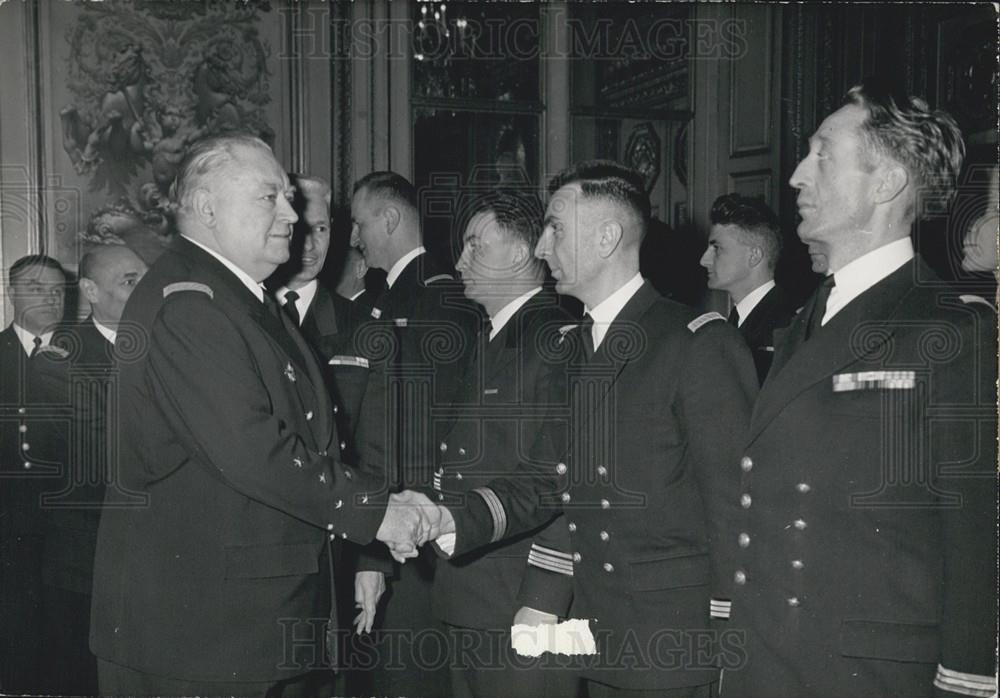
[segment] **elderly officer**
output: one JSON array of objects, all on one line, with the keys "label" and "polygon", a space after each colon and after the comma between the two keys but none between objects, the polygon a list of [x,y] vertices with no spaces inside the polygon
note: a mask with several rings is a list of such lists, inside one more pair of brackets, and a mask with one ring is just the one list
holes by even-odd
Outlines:
[{"label": "elderly officer", "polygon": [[724,676],[723,696],[988,695],[996,692],[996,318],[982,304],[963,305],[914,254],[909,232],[930,206],[948,200],[963,158],[962,138],[952,117],[874,81],[850,89],[844,105],[821,122],[790,182],[798,190],[799,236],[808,246],[815,270],[828,272],[824,283],[789,327],[755,407],[742,460],[731,470],[742,481],[731,538],[732,624],[747,631],[747,666]]},{"label": "elderly officer", "polygon": [[728,321],[739,329],[751,350],[760,383],[765,379],[774,354],[774,329],[787,326],[796,311],[782,287],[775,284],[774,273],[781,250],[781,234],[778,218],[762,199],[731,193],[717,197],[710,211],[711,228],[707,247],[700,263],[707,271],[709,288],[727,291],[732,305]]},{"label": "elderly officer", "polygon": [[[709,546],[717,526],[714,499],[726,495],[715,475],[736,459],[757,385],[749,353],[738,334],[717,312],[698,316],[682,305],[662,298],[639,274],[639,248],[649,215],[649,202],[638,175],[611,162],[594,161],[579,164],[554,178],[537,255],[547,263],[556,279],[556,290],[582,300],[587,311],[583,323],[548,346],[579,347],[578,375],[570,385],[572,398],[571,449],[557,465],[541,468],[532,454],[516,477],[501,478],[475,490],[463,506],[447,506],[442,532],[456,532],[456,540],[438,539],[443,553],[457,555],[531,528],[551,515],[551,508],[539,505],[539,493],[554,491],[569,535],[574,587],[573,617],[589,619],[599,654],[584,672],[589,695],[708,696],[717,677],[708,630],[712,579]],[[453,489],[446,470],[442,490]]]},{"label": "elderly officer", "polygon": [[378,504],[368,494],[384,488],[381,481],[346,466],[337,457],[337,435],[330,401],[318,366],[304,340],[260,285],[288,257],[294,214],[288,178],[265,143],[255,138],[234,135],[211,138],[192,146],[180,167],[175,188],[179,237],[142,279],[126,306],[122,322],[139,328],[146,342],[121,365],[121,432],[119,482],[142,500],[141,507],[107,507],[102,514],[95,565],[91,647],[97,656],[101,694],[233,695],[238,694],[302,695],[312,692],[310,671],[322,666],[323,627],[332,632],[328,539],[336,536],[357,542],[419,539],[435,532],[418,530],[418,497]]}]

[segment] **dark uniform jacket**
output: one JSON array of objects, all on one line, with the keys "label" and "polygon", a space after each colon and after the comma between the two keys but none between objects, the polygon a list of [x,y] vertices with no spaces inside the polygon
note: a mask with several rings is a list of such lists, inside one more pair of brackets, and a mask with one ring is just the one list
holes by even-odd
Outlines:
[{"label": "dark uniform jacket", "polygon": [[731,503],[735,525],[729,534],[732,628],[747,632],[746,667],[724,674],[722,696],[930,696],[942,688],[973,696],[995,679],[996,615],[996,317],[984,306],[962,304],[922,262],[908,263],[849,303],[807,341],[803,334],[815,300],[810,301],[789,327],[755,407],[741,464],[729,466],[742,491]]},{"label": "dark uniform jacket", "polygon": [[42,497],[55,489],[66,464],[66,436],[69,416],[62,397],[65,384],[65,351],[51,346],[29,359],[11,325],[0,334],[0,690],[13,693],[40,691],[39,672],[42,649],[39,645],[42,543],[45,523]]},{"label": "dark uniform jacket", "polygon": [[[512,473],[540,435],[555,431],[544,427],[547,420],[569,421],[566,365],[558,356],[546,351],[546,336],[557,336],[558,328],[574,321],[559,305],[556,295],[540,290],[513,315],[491,342],[485,329],[480,335],[475,361],[471,362],[456,397],[451,419],[439,425],[438,467],[434,473],[435,494],[442,503],[460,502],[477,487],[486,486],[495,476]],[[447,623],[464,627],[507,629],[521,605],[565,617],[572,591],[572,561],[566,549],[568,538],[564,522],[559,521],[437,565],[433,595],[434,616]],[[445,492],[440,489],[443,477],[453,489]],[[556,460],[551,459],[541,467],[555,468]],[[560,453],[565,450],[565,443],[552,445]]]},{"label": "dark uniform jacket", "polygon": [[[570,386],[572,414],[570,453],[553,467],[525,467],[518,477],[497,479],[453,511],[457,529],[456,556],[496,539],[526,531],[551,514],[551,508],[538,505],[538,492],[552,493],[570,535],[574,585],[572,617],[588,619],[599,650],[583,675],[619,688],[653,690],[708,684],[717,678],[708,631],[711,576],[709,546],[715,534],[715,483],[728,462],[735,463],[757,386],[749,354],[738,334],[717,312],[698,316],[687,307],[662,297],[646,282],[621,310],[591,361],[580,364]],[[548,345],[552,351],[561,346],[570,352],[580,344],[580,332],[573,330]]]},{"label": "dark uniform jacket", "polygon": [[120,357],[122,431],[120,485],[143,499],[140,506],[106,508],[102,515],[95,568],[91,647],[98,657],[159,676],[211,681],[272,681],[305,672],[323,658],[317,646],[290,642],[292,637],[320,636],[331,606],[327,541],[335,535],[364,544],[372,540],[385,510],[371,503],[368,493],[382,489],[382,484],[339,463],[332,409],[319,367],[301,336],[274,306],[263,304],[222,263],[182,237],[157,260],[132,294],[122,320],[144,330],[145,340],[129,358]]},{"label": "dark uniform jacket", "polygon": [[775,349],[773,336],[775,329],[786,327],[795,315],[795,307],[780,286],[774,286],[759,302],[740,325],[739,329],[751,350],[760,385],[764,382],[772,362]]},{"label": "dark uniform jacket", "polygon": [[[91,594],[94,555],[101,509],[105,495],[105,482],[109,475],[110,449],[117,434],[117,371],[114,359],[114,347],[99,331],[90,317],[82,322],[64,325],[53,338],[53,344],[67,350],[60,402],[72,412],[68,426],[69,446],[66,465],[57,484],[53,484],[46,498],[46,520],[43,562],[43,581],[57,588],[84,594]],[[109,408],[114,410],[114,417],[109,419],[107,412]],[[115,400],[115,405],[109,405],[109,399]]]}]

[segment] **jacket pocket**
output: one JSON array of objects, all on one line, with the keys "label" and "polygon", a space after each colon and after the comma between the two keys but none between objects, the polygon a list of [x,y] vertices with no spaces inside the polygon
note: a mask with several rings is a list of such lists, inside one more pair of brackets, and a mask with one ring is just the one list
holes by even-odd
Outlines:
[{"label": "jacket pocket", "polygon": [[242,547],[226,547],[225,552],[225,575],[227,579],[235,579],[268,578],[314,574],[318,572],[320,551],[318,545],[311,543]]},{"label": "jacket pocket", "polygon": [[709,556],[704,553],[690,553],[654,559],[634,561],[629,564],[631,579],[631,587],[633,591],[645,591],[675,589],[708,585],[710,574]]},{"label": "jacket pocket", "polygon": [[841,622],[840,641],[840,648],[842,656],[910,662],[937,663],[940,657],[940,635],[938,625],[934,624],[857,620],[846,620]]}]

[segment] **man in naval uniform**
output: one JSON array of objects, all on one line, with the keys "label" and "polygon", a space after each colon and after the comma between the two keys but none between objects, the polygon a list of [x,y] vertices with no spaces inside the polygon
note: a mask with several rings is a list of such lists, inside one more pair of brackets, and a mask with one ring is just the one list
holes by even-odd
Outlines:
[{"label": "man in naval uniform", "polygon": [[710,211],[711,228],[707,247],[700,264],[707,270],[709,288],[726,291],[732,304],[728,322],[738,327],[752,353],[759,382],[763,385],[774,355],[774,330],[788,325],[796,310],[783,288],[776,284],[774,275],[782,245],[778,218],[762,199],[732,193],[717,197]]},{"label": "man in naval uniform", "polygon": [[[542,436],[559,432],[546,422],[568,423],[567,367],[557,354],[546,352],[546,338],[556,336],[558,328],[573,322],[552,291],[543,289],[544,264],[532,255],[541,229],[541,209],[535,196],[512,190],[498,190],[476,200],[471,206],[456,271],[460,272],[466,297],[483,307],[488,319],[479,333],[475,360],[471,362],[455,400],[452,418],[439,425],[438,465],[433,483],[438,501],[455,504],[500,473],[515,472],[519,454],[527,451]],[[518,695],[528,697],[572,695],[573,678],[556,663],[542,664],[516,656],[511,649],[510,623],[536,624],[566,616],[572,592],[572,558],[567,550],[568,534],[564,522],[557,520],[509,540],[437,565],[432,608],[448,633],[452,695],[457,698]],[[548,458],[551,468],[565,447],[565,429],[559,444],[549,444],[557,456]],[[449,484],[448,492],[441,489],[442,481]]]},{"label": "man in naval uniform", "polygon": [[[544,459],[525,458],[516,476],[500,478],[474,490],[463,505],[446,506],[437,547],[451,558],[533,528],[554,511],[538,495],[551,494],[568,532],[574,594],[571,616],[588,620],[599,652],[583,671],[589,696],[709,696],[718,675],[709,626],[712,568],[709,550],[717,529],[715,498],[727,495],[716,484],[726,464],[736,462],[757,384],[750,355],[737,331],[715,312],[698,316],[686,307],[663,298],[639,274],[639,248],[649,217],[649,202],[639,175],[614,163],[596,160],[577,165],[555,177],[549,186],[551,196],[536,254],[549,265],[559,293],[576,296],[586,306],[584,321],[549,346],[578,349],[576,376],[571,377],[572,413],[570,449],[558,463],[543,468]],[[459,474],[445,471],[441,489],[451,491]]]},{"label": "man in naval uniform", "polygon": [[101,694],[231,695],[235,694],[312,695],[322,676],[324,650],[333,655],[336,620],[332,615],[329,540],[338,537],[367,545],[374,537],[399,542],[433,535],[436,510],[420,515],[417,494],[380,503],[370,494],[385,490],[383,481],[342,463],[332,408],[319,367],[306,343],[260,284],[288,257],[294,214],[289,179],[265,143],[256,138],[236,135],[205,139],[191,148],[180,166],[174,189],[179,236],[140,282],[127,303],[122,322],[141,331],[146,350],[121,364],[121,435],[118,483],[141,501],[139,506],[106,506],[101,517],[95,567],[90,647],[97,656]]},{"label": "man in naval uniform", "polygon": [[722,696],[995,696],[996,600],[996,317],[981,304],[963,304],[914,253],[909,231],[920,219],[949,200],[964,153],[961,135],[952,117],[873,80],[848,91],[844,105],[821,122],[790,181],[798,191],[799,236],[808,246],[814,269],[827,277],[779,341],[770,375],[756,403],[740,464],[729,466],[741,489],[732,506],[728,574],[732,585],[732,626],[747,633],[747,664],[723,677]]}]

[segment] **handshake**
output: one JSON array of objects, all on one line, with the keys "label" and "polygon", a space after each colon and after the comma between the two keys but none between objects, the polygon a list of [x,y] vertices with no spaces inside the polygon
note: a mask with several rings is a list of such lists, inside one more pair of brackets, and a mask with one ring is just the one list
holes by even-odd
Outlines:
[{"label": "handshake", "polygon": [[395,560],[402,563],[418,554],[417,548],[427,542],[435,539],[444,534],[453,533],[455,529],[454,520],[447,508],[436,505],[426,496],[418,492],[407,490],[397,494],[392,494],[376,538],[386,544]]}]

